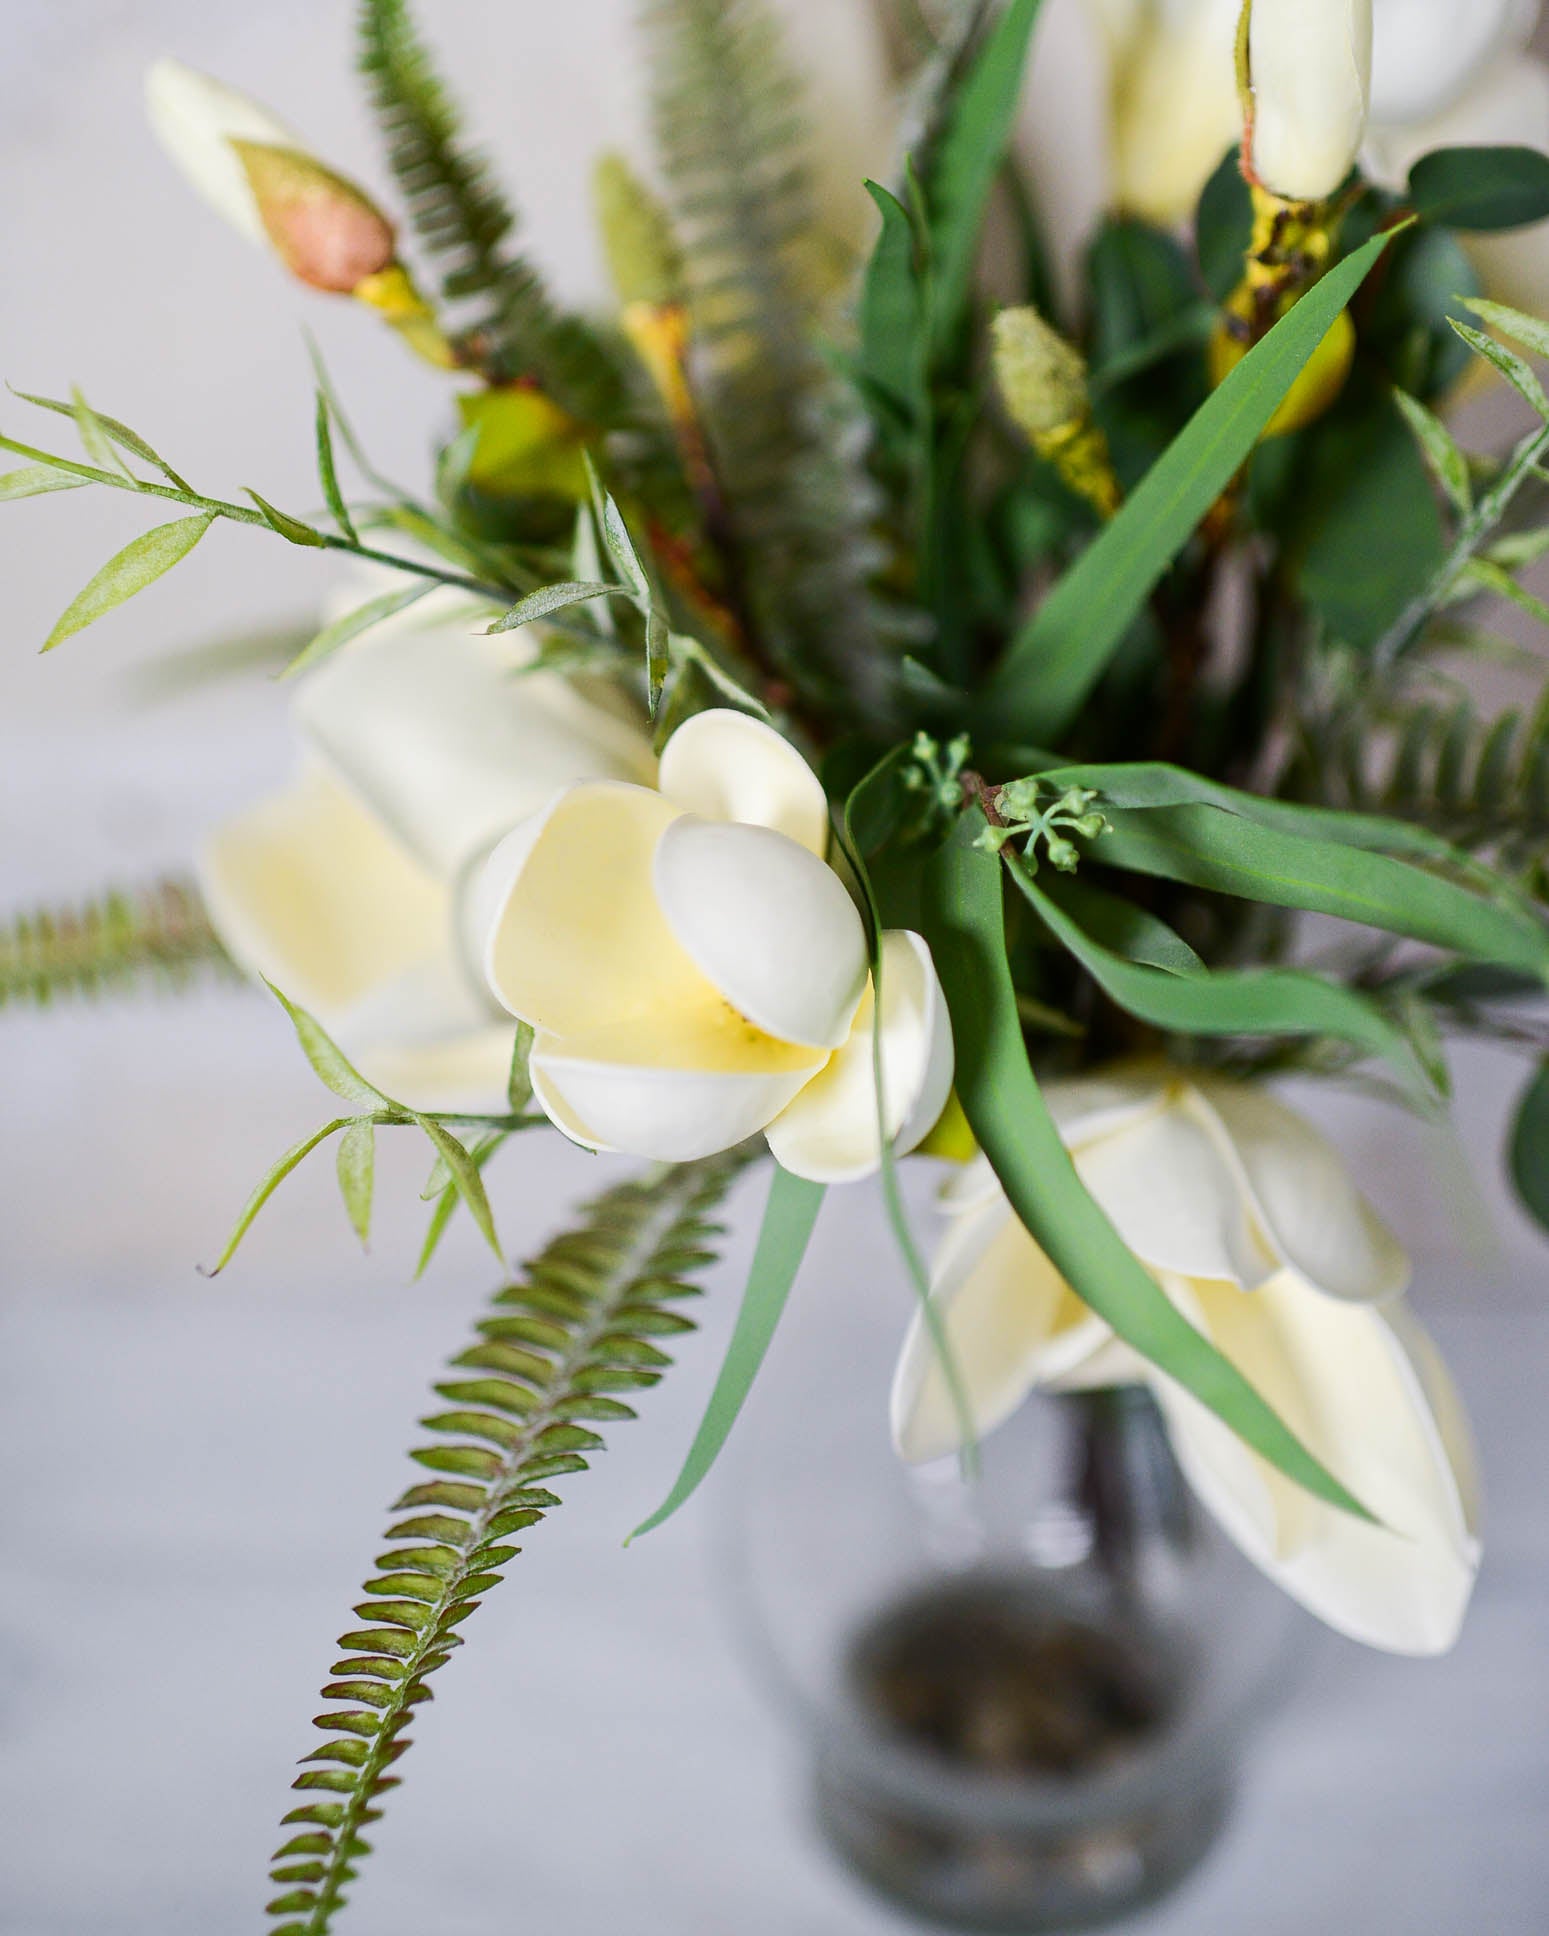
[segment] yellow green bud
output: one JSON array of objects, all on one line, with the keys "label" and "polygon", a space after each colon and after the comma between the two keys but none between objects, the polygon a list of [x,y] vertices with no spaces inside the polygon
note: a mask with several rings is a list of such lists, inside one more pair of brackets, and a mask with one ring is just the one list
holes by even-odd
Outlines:
[{"label": "yellow green bud", "polygon": [[1031,438],[1045,436],[1084,419],[1088,405],[1086,365],[1080,353],[1031,306],[1001,310],[992,324],[994,372],[1002,400],[1013,421]]},{"label": "yellow green bud", "polygon": [[598,222],[610,272],[621,303],[666,306],[682,301],[684,289],[683,259],[664,203],[637,177],[623,157],[610,153],[599,160],[594,177],[594,198]]}]

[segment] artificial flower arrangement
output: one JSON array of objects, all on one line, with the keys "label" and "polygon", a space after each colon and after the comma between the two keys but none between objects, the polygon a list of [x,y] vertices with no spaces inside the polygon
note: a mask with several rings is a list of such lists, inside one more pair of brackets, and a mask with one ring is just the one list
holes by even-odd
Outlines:
[{"label": "artificial flower arrangement", "polygon": [[[293,1168],[331,1141],[349,1219],[367,1235],[378,1130],[417,1130],[432,1157],[424,1263],[461,1209],[495,1248],[505,1146],[535,1128],[648,1162],[504,1285],[436,1390],[444,1401],[341,1652],[274,1867],[276,1936],[330,1929],[427,1687],[528,1533],[666,1367],[733,1179],[767,1161],[769,1200],[730,1353],[663,1517],[704,1477],[758,1369],[828,1188],[879,1175],[920,1304],[892,1392],[894,1440],[907,1460],[966,1453],[1036,1386],[1152,1385],[1188,1481],[1243,1551],[1325,1621],[1380,1648],[1434,1653],[1457,1634],[1479,1558],[1466,1425],[1443,1366],[1404,1305],[1408,1263],[1325,1141],[1267,1086],[1285,1071],[1377,1084],[1419,1109],[1443,1106],[1448,1035],[1490,1035],[1534,1057],[1509,1159],[1526,1204],[1548,1223],[1549,705],[1482,719],[1455,667],[1490,645],[1479,604],[1501,594],[1549,620],[1515,575],[1549,546],[1536,524],[1549,404],[1524,352],[1549,354],[1549,326],[1506,304],[1549,216],[1549,158],[1530,146],[1433,145],[1509,53],[1521,8],[1479,5],[1461,58],[1444,1],[1401,8],[1374,0],[1255,0],[1105,7],[1118,195],[1084,250],[1078,298],[1061,295],[1015,126],[1040,0],[944,7],[911,30],[890,179],[852,188],[871,233],[814,196],[796,73],[760,0],[650,0],[642,9],[658,151],[651,181],[615,155],[598,165],[597,208],[620,305],[607,319],[567,312],[512,244],[513,215],[473,151],[402,0],[364,0],[361,63],[430,284],[380,207],[253,101],[169,61],[150,75],[153,125],[205,198],[304,283],[369,308],[446,376],[458,424],[422,494],[380,475],[318,366],[316,513],[206,496],[128,427],[85,402],[29,399],[74,421],[82,459],[8,437],[7,499],[95,484],[180,507],[105,565],[53,628],[53,648],[162,575],[222,521],[358,560],[338,607],[290,667],[299,761],[288,784],[209,840],[191,886],[16,925],[0,961],[12,997],[233,966],[270,984],[336,1109],[259,1182],[220,1263]],[[1505,456],[1465,454],[1441,414],[1476,367],[1513,384],[1536,421]],[[932,1270],[920,1265],[895,1175],[911,1152],[943,1160],[949,1229]]]}]

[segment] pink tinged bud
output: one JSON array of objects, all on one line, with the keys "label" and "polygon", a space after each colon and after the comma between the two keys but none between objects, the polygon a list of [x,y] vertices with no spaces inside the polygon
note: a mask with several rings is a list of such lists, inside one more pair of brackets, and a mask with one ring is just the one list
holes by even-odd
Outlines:
[{"label": "pink tinged bud", "polygon": [[235,138],[232,143],[251,188],[263,229],[287,268],[302,282],[325,292],[351,294],[364,281],[389,267],[395,259],[395,239],[392,224],[362,191],[302,151]]}]

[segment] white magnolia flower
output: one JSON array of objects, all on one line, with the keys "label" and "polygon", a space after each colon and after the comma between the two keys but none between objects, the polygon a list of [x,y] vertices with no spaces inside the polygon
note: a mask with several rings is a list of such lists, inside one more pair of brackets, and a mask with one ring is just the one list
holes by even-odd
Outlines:
[{"label": "white magnolia flower", "polygon": [[[1320,1618],[1353,1638],[1400,1653],[1439,1653],[1455,1640],[1479,1563],[1471,1453],[1463,1412],[1443,1365],[1401,1302],[1409,1267],[1399,1246],[1349,1182],[1336,1152],[1300,1118],[1258,1089],[1226,1080],[1137,1070],[1049,1085],[1048,1098],[1081,1179],[1176,1305],[1243,1373],[1322,1462],[1382,1523],[1370,1525],[1313,1498],[1248,1448],[1205,1407],[1131,1352],[1069,1289],[1019,1222],[983,1158],[957,1176],[946,1193],[953,1221],[936,1262],[933,1292],[981,1433],[1003,1421],[1037,1385],[1071,1388],[1147,1379],[1157,1393],[1180,1464],[1193,1489],[1247,1556]],[[951,1399],[923,1323],[916,1321],[900,1360],[893,1395],[894,1438],[903,1457],[924,1461],[956,1450],[959,1438]]]},{"label": "white magnolia flower", "polygon": [[168,56],[153,64],[146,77],[146,104],[153,132],[193,187],[231,226],[255,244],[272,246],[293,273],[312,287],[349,294],[395,263],[394,227],[364,192],[317,161],[291,129],[256,101]]},{"label": "white magnolia flower", "polygon": [[[579,1144],[665,1160],[687,1160],[730,1147],[762,1130],[785,1167],[816,1180],[840,1181],[874,1169],[880,1155],[872,1065],[875,1018],[863,925],[850,895],[827,861],[828,806],[817,776],[775,730],[732,710],[712,710],[689,719],[664,748],[657,788],[603,783],[573,786],[509,835],[492,856],[475,895],[472,922],[488,984],[505,1006],[537,1031],[531,1062],[535,1095],[554,1123]],[[951,1079],[951,1033],[929,952],[917,936],[897,931],[884,938],[880,1051],[890,1132],[900,1152],[916,1146],[944,1107]]]},{"label": "white magnolia flower", "polygon": [[1366,124],[1372,71],[1373,0],[1249,0],[1248,70],[1253,104],[1252,163],[1259,180],[1276,195],[1293,200],[1319,201],[1333,194],[1348,174],[1360,150]]},{"label": "white magnolia flower", "polygon": [[468,961],[461,939],[462,913],[475,872],[499,840],[564,786],[583,780],[650,781],[656,766],[643,731],[600,694],[592,698],[555,673],[530,669],[532,642],[520,632],[489,638],[469,631],[489,614],[437,593],[338,652],[299,684],[293,711],[304,754],[292,785],[216,832],[201,855],[200,880],[217,930],[237,961],[313,1012],[373,1083],[412,1106],[491,1110],[503,1108],[515,1029]]}]

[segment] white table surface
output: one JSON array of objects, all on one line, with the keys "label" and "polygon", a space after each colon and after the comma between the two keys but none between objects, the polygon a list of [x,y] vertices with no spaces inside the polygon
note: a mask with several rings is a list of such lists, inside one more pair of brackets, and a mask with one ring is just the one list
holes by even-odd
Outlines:
[{"label": "white table surface", "polygon": [[[492,1270],[462,1229],[426,1284],[409,1286],[419,1156],[402,1156],[371,1260],[353,1250],[325,1162],[289,1185],[232,1273],[213,1286],[195,1275],[260,1167],[317,1117],[322,1097],[262,1001],[237,991],[0,1023],[0,1936],[208,1936],[257,1926],[263,1870],[319,1685],[371,1554],[433,1371],[460,1343]],[[897,1925],[827,1864],[807,1833],[798,1758],[742,1670],[716,1602],[707,1550],[713,1499],[624,1554],[619,1538],[665,1489],[714,1371],[748,1242],[745,1198],[737,1239],[681,1367],[529,1547],[442,1677],[345,1927],[366,1936],[497,1936],[497,1932],[861,1936]],[[1489,1557],[1463,1643],[1442,1663],[1390,1661],[1331,1640],[1258,1757],[1234,1832],[1204,1875],[1143,1926],[1157,1935],[1539,1936],[1549,1915],[1549,1258],[1495,1181],[1510,1066],[1478,1054],[1461,1063],[1458,1141],[1332,1097],[1318,1105],[1419,1260],[1418,1300],[1470,1396],[1489,1482]],[[200,475],[301,505],[310,500],[308,408],[296,320],[315,322],[384,461],[412,469],[435,421],[437,389],[348,314],[305,301],[186,200],[139,130],[134,75],[163,43],[249,84],[362,172],[370,150],[344,77],[348,8],[272,0],[262,9],[189,0],[0,0],[0,359],[11,382],[57,392],[75,378]],[[286,761],[281,697],[258,681],[147,710],[123,674],[157,650],[310,607],[325,579],[313,560],[243,533],[216,534],[172,582],[44,664],[31,649],[82,581],[140,520],[84,494],[0,511],[0,908],[134,878],[181,859],[202,828],[280,777]],[[460,63],[551,247],[583,146],[555,107],[553,8],[429,0],[433,22],[525,35],[521,61]],[[833,1202],[779,1352],[846,1351],[897,1289],[872,1191]],[[499,1212],[512,1250],[530,1250],[602,1171],[554,1142],[533,1143],[500,1172]],[[563,69],[597,114],[622,115],[628,63]],[[610,0],[573,0],[564,17],[597,28]],[[881,1387],[856,1392],[883,1423]]]}]

